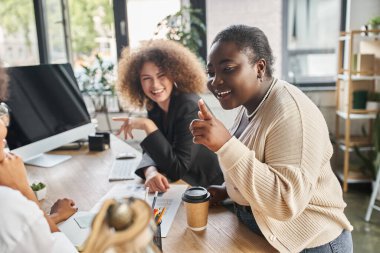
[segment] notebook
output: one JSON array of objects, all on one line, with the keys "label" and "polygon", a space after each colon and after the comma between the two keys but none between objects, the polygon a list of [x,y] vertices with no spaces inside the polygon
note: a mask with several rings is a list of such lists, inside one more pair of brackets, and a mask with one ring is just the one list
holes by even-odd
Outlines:
[{"label": "notebook", "polygon": [[[65,221],[59,224],[59,228],[68,238],[79,251],[83,250],[84,244],[91,231],[91,224],[93,219],[105,200],[110,198],[119,199],[127,197],[132,197],[144,199],[145,197],[145,188],[143,184],[118,184],[109,190],[94,206],[89,212],[82,211],[78,212]],[[174,220],[177,211],[182,200],[182,195],[188,187],[187,185],[171,185],[168,191],[158,196],[155,204],[155,208],[161,208],[166,207],[166,212],[162,219],[161,228],[161,236],[166,237]],[[154,194],[149,194],[147,201],[150,206],[153,200]]]}]

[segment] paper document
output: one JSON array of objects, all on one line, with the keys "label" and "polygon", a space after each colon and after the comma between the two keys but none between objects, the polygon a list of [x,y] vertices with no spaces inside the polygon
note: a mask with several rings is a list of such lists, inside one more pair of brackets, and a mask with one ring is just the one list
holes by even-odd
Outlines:
[{"label": "paper document", "polygon": [[67,220],[63,222],[58,225],[59,228],[67,237],[79,251],[83,250],[85,240],[86,240],[90,233],[91,229],[91,224],[93,219],[95,215],[94,213],[86,212],[79,211],[72,216]]},{"label": "paper document", "polygon": [[[182,199],[182,195],[188,187],[187,185],[170,185],[170,187],[166,193],[160,194],[158,196],[155,204],[155,208],[161,208],[166,207],[166,212],[162,219],[161,228],[161,236],[166,237],[172,224],[175,217],[177,211],[181,203]],[[103,197],[98,202],[91,210],[92,213],[97,213],[100,209],[103,203],[107,199],[121,199],[127,197],[133,197],[143,199],[145,198],[145,189],[144,185],[140,184],[120,184],[116,185]],[[148,202],[151,207],[154,195],[152,192],[148,197]]]},{"label": "paper document", "polygon": [[[111,190],[97,202],[90,212],[86,212],[80,211],[76,213],[67,220],[58,225],[59,228],[68,238],[79,251],[83,250],[84,243],[91,231],[91,227],[92,221],[106,199],[121,199],[127,197],[133,197],[143,199],[145,198],[145,187],[141,184],[119,184],[114,186]],[[161,225],[161,236],[166,237],[173,222],[177,211],[182,200],[181,198],[187,187],[187,185],[170,185],[169,190],[165,193],[159,194],[156,200],[155,208],[161,208],[166,207],[166,211],[163,217]],[[151,206],[153,200],[154,194],[149,194],[147,200],[150,206]]]}]

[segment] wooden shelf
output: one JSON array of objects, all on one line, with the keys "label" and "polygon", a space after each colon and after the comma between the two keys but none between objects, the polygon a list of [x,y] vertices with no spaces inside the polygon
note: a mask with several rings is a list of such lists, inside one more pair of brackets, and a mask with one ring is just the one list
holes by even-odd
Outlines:
[{"label": "wooden shelf", "polygon": [[338,75],[342,75],[347,74],[345,75],[351,74],[351,75],[368,76],[374,76],[374,75],[376,76],[374,72],[364,71],[357,71],[350,69],[341,69],[338,71]]},{"label": "wooden shelf", "polygon": [[[380,39],[380,30],[370,30],[368,31],[355,30],[347,32],[340,32],[337,54],[338,62],[336,85],[336,124],[335,128],[336,146],[337,151],[343,151],[342,163],[343,167],[337,174],[343,183],[343,190],[347,192],[349,183],[359,183],[372,181],[365,175],[352,164],[353,159],[349,159],[355,146],[364,151],[372,151],[373,147],[368,137],[359,137],[351,136],[352,125],[360,123],[354,120],[367,120],[370,125],[380,110],[352,109],[354,102],[354,97],[353,93],[358,90],[367,90],[371,92],[375,91],[376,83],[380,78],[377,66],[371,67],[374,63],[365,64],[361,62],[359,57],[355,58],[355,54],[373,54],[375,58],[374,62],[377,63],[380,56],[380,44],[375,40]],[[340,134],[341,126],[344,126],[344,131]],[[374,130],[369,126],[369,131]],[[358,44],[360,50],[356,50]],[[351,66],[356,65],[355,69]]]},{"label": "wooden shelf", "polygon": [[[353,170],[349,170],[348,178],[347,183],[368,183],[372,182],[372,178],[366,175],[365,175],[360,171]],[[343,173],[342,171],[335,171],[335,173],[339,179],[339,180],[343,182],[344,178]]]},{"label": "wooden shelf", "polygon": [[[365,146],[363,147],[358,147],[360,151],[370,151],[376,149],[373,147],[369,146]],[[344,144],[340,144],[339,147],[342,151],[345,151],[346,150],[346,146]],[[350,147],[349,150],[349,152],[353,152],[354,151],[353,147]]]},{"label": "wooden shelf", "polygon": [[[365,110],[361,110],[353,109],[349,114],[349,119],[375,119],[376,117],[376,113],[379,111]],[[342,118],[344,119],[348,119],[348,112],[338,111],[336,111],[336,114]]]},{"label": "wooden shelf", "polygon": [[[368,137],[362,136],[350,136],[350,147],[358,146],[361,147],[367,147],[372,146],[372,142],[370,141]],[[344,136],[342,136],[338,139],[338,143],[344,145]]]},{"label": "wooden shelf", "polygon": [[[352,74],[351,76],[351,80],[355,81],[372,80],[380,80],[380,76],[378,75],[368,75]],[[349,75],[347,74],[340,74],[336,77],[340,80],[348,81],[349,79]]]},{"label": "wooden shelf", "polygon": [[[380,31],[379,29],[375,29],[373,30],[358,30],[346,31],[340,32],[340,35],[339,40],[347,40],[351,39],[351,35],[357,35],[364,34],[366,33],[371,35],[365,35],[361,36],[364,38],[375,39],[380,38]],[[377,33],[376,35],[374,34]]]}]

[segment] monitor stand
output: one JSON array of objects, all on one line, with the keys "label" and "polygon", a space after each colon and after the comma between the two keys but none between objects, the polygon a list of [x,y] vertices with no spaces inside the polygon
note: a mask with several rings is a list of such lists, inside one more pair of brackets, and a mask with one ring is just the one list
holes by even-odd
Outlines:
[{"label": "monitor stand", "polygon": [[26,161],[25,162],[26,164],[41,167],[52,167],[67,160],[71,158],[73,156],[67,155],[61,155],[47,154],[43,153],[43,154],[37,156],[33,158]]}]

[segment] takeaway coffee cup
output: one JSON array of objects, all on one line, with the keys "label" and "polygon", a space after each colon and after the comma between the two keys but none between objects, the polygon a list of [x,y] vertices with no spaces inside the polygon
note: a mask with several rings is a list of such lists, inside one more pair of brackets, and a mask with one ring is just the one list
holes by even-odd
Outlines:
[{"label": "takeaway coffee cup", "polygon": [[206,229],[207,225],[208,213],[210,194],[204,187],[199,186],[195,186],[187,189],[183,195],[182,194],[182,199],[184,202],[187,218],[187,223],[189,228],[195,231],[201,231]]}]

